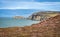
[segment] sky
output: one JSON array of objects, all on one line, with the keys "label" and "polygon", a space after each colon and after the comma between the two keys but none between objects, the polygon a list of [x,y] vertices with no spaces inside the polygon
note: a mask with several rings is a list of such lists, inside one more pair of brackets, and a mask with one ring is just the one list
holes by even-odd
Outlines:
[{"label": "sky", "polygon": [[[15,15],[28,17],[30,15],[34,12],[43,10],[44,12],[44,10],[49,11],[60,11],[60,0],[0,0],[0,17],[8,17],[15,16]],[[25,11],[24,12],[24,10],[25,10]]]}]

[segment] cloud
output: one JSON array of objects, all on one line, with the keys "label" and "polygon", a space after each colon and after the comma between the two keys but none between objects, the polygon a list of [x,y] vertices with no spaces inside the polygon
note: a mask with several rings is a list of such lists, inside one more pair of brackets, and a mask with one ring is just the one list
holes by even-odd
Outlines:
[{"label": "cloud", "polygon": [[[59,7],[60,9],[60,2],[19,2],[13,1],[15,2],[11,1],[7,2],[9,1],[3,1],[0,6],[0,9],[37,9],[50,10],[60,10]],[[35,0],[30,0],[33,1]],[[28,0],[26,0],[26,1],[27,1]]]},{"label": "cloud", "polygon": [[23,2],[21,1],[26,2],[31,2],[35,0],[0,0],[2,2],[6,1],[10,2],[8,1],[12,1],[15,2],[13,1],[18,2]]}]

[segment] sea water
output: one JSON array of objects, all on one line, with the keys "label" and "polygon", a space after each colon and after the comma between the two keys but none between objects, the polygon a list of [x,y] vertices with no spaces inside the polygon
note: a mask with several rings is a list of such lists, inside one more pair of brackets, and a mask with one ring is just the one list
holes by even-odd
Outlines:
[{"label": "sea water", "polygon": [[33,24],[39,23],[39,21],[36,21],[24,19],[18,19],[5,17],[0,17],[0,28],[12,27],[18,27],[29,26]]}]

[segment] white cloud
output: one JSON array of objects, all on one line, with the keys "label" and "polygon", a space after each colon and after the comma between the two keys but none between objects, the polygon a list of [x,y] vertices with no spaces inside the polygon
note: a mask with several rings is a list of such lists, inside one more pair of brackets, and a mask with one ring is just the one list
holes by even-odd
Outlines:
[{"label": "white cloud", "polygon": [[[51,10],[58,10],[59,9],[60,11],[59,7],[60,9],[60,2],[6,2],[2,3],[2,4],[0,8],[1,9],[38,9]],[[31,0],[33,1],[35,0]]]}]

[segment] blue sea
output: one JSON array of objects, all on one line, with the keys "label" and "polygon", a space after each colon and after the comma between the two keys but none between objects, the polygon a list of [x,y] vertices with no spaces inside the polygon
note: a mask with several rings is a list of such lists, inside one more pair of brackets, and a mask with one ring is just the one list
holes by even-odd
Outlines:
[{"label": "blue sea", "polygon": [[1,18],[0,19],[0,28],[12,27],[18,27],[29,26],[33,24],[39,23],[39,21],[36,21],[24,19],[19,19],[11,18],[3,17]]}]

